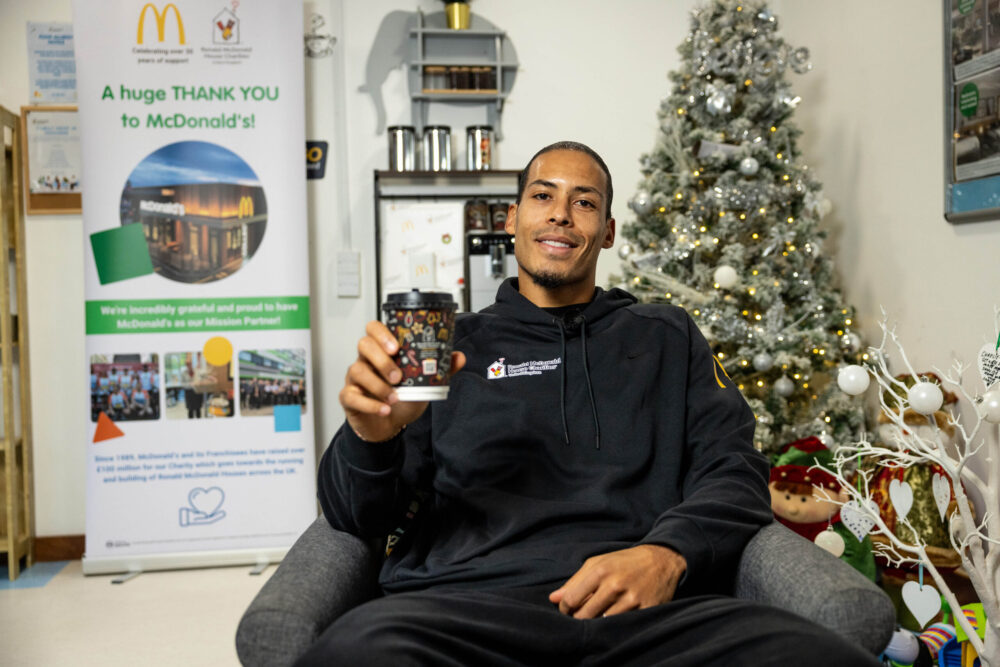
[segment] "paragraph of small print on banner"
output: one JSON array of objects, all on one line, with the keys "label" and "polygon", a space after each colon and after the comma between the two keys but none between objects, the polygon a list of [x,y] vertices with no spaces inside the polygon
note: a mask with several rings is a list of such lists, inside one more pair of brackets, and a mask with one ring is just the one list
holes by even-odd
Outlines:
[{"label": "paragraph of small print on banner", "polygon": [[301,166],[304,120],[301,4],[272,2],[114,1],[95,12],[90,2],[74,1],[74,17],[82,162],[88,180],[84,196],[86,325],[90,410],[78,444],[87,448],[87,515],[85,572],[107,571],[108,562],[142,563],[145,556],[230,552],[245,553],[252,564],[255,551],[287,548],[316,516],[305,181]]}]

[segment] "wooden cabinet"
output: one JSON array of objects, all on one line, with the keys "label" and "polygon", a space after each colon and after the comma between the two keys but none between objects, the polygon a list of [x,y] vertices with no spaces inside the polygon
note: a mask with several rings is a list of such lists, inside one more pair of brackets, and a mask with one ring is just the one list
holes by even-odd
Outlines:
[{"label": "wooden cabinet", "polygon": [[25,253],[22,185],[20,181],[22,155],[19,117],[0,106],[0,129],[3,135],[3,158],[0,162],[0,375],[2,382],[2,406],[0,430],[0,553],[6,553],[9,577],[12,581],[20,574],[22,557],[29,568],[34,562],[34,530],[31,422],[25,275]]}]

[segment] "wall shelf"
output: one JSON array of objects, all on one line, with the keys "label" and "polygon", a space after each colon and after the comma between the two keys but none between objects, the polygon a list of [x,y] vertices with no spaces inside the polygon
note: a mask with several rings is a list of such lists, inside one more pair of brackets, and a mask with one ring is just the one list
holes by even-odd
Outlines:
[{"label": "wall shelf", "polygon": [[[486,106],[487,124],[492,125],[497,141],[502,139],[501,115],[504,103],[512,88],[516,71],[519,65],[513,45],[505,31],[498,29],[482,17],[472,14],[469,29],[455,30],[447,28],[444,12],[428,14],[418,11],[416,17],[416,26],[409,30],[408,46],[407,73],[413,123],[419,137],[427,124],[430,103],[477,104]],[[494,84],[480,88],[474,84],[475,76],[469,79],[467,88],[454,85],[443,87],[429,84],[431,75],[426,68],[445,68],[445,72],[437,76],[450,77],[454,68],[489,68],[488,78]]]}]

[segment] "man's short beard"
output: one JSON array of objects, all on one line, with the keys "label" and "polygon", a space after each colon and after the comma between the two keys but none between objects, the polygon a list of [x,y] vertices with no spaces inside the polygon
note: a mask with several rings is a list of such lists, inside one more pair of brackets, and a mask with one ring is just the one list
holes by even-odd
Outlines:
[{"label": "man's short beard", "polygon": [[550,272],[532,272],[521,266],[522,269],[537,286],[547,289],[557,289],[569,283],[565,276]]}]

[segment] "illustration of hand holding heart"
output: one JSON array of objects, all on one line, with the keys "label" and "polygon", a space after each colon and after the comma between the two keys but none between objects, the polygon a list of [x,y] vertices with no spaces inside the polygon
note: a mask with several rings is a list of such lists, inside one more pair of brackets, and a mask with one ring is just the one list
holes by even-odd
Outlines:
[{"label": "illustration of hand holding heart", "polygon": [[225,499],[225,494],[220,487],[203,488],[197,487],[188,492],[188,506],[179,508],[179,522],[181,527],[212,524],[224,518],[227,514],[221,507]]}]

